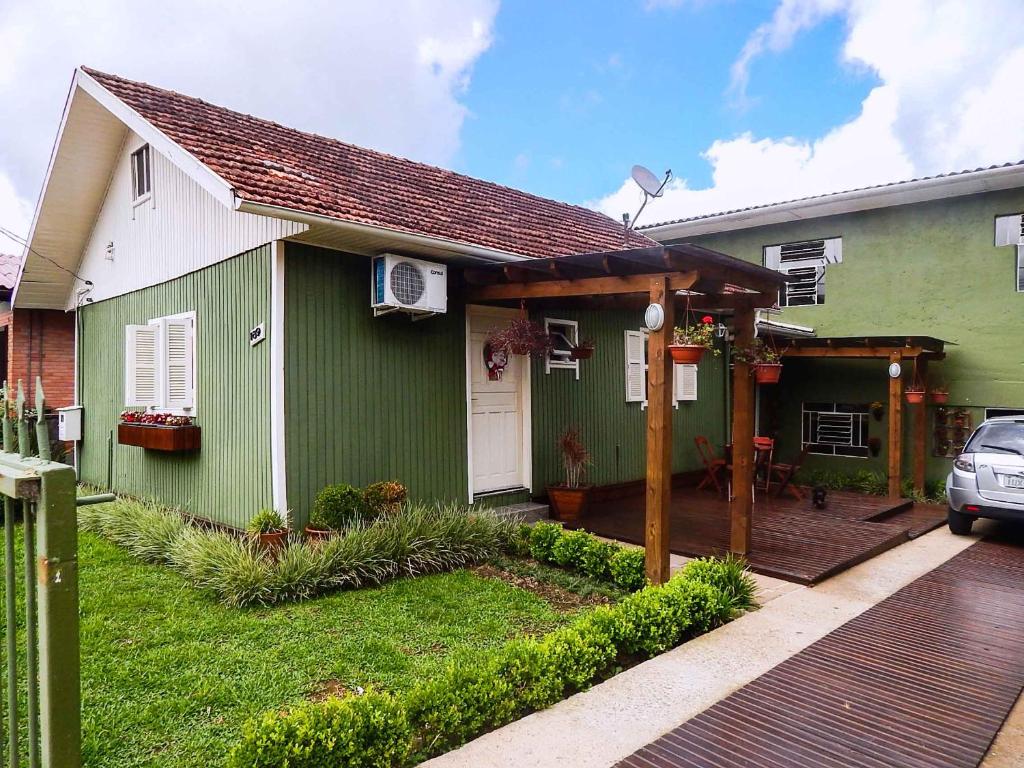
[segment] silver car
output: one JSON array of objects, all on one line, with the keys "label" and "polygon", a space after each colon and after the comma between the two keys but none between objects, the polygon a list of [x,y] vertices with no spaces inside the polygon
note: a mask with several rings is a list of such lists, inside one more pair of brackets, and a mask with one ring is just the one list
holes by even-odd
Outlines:
[{"label": "silver car", "polygon": [[973,522],[979,517],[1009,520],[1024,521],[1024,416],[1002,416],[988,419],[977,428],[955,461],[946,483],[948,503],[948,524],[952,534],[969,535]]}]

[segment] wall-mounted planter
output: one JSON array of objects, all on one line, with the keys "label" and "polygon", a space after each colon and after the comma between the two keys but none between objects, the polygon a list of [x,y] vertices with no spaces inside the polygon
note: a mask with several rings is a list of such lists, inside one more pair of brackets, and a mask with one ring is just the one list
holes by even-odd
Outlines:
[{"label": "wall-mounted planter", "polygon": [[121,422],[118,425],[118,443],[122,445],[130,445],[152,450],[167,452],[183,452],[196,451],[200,449],[200,428],[194,425],[184,426],[166,426],[133,424]]}]

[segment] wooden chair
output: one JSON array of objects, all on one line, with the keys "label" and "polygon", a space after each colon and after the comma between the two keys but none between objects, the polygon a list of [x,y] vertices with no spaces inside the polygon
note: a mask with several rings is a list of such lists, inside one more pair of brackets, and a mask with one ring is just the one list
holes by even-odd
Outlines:
[{"label": "wooden chair", "polygon": [[802,490],[791,482],[795,474],[799,471],[809,452],[809,448],[805,446],[798,455],[793,463],[777,463],[772,466],[768,482],[775,481],[779,483],[775,495],[780,498],[784,492],[788,492],[798,500],[803,500],[804,494]]},{"label": "wooden chair", "polygon": [[753,440],[755,455],[755,488],[756,486],[756,479],[759,472],[764,471],[764,485],[763,490],[768,491],[772,473],[772,468],[774,445],[774,439],[769,437],[754,436]]},{"label": "wooden chair", "polygon": [[706,470],[706,475],[698,485],[696,489],[700,490],[709,485],[713,485],[719,494],[723,494],[723,487],[718,475],[724,470],[729,471],[731,467],[724,458],[715,457],[713,450],[708,439],[704,435],[699,435],[694,438],[695,445]]}]

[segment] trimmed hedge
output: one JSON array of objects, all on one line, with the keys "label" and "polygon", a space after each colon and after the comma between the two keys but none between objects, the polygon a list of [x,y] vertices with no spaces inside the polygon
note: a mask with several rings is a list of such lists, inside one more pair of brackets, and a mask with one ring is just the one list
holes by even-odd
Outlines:
[{"label": "trimmed hedge", "polygon": [[604,541],[593,535],[581,530],[565,531],[560,523],[540,522],[532,526],[523,525],[513,537],[510,547],[512,553],[531,556],[538,561],[581,572],[594,579],[611,581],[627,591],[636,591],[648,584],[645,572],[645,555],[643,549],[627,547]]},{"label": "trimmed hedge", "polygon": [[[304,768],[312,765],[345,768],[412,765],[456,748],[478,736],[550,705],[618,672],[621,668],[658,654],[731,619],[736,611],[732,601],[715,584],[727,579],[722,572],[733,567],[723,561],[705,560],[700,568],[679,574],[663,586],[648,586],[611,607],[600,607],[542,638],[517,639],[484,656],[456,659],[438,676],[397,697],[366,696],[321,704],[304,705],[290,713],[270,713],[246,726],[244,738],[229,757],[229,768]],[[394,724],[386,733],[380,723]]]},{"label": "trimmed hedge", "polygon": [[334,590],[377,585],[391,578],[451,570],[491,559],[508,548],[515,526],[491,514],[455,505],[435,506],[408,504],[395,514],[350,526],[343,534],[319,543],[292,537],[286,549],[275,554],[261,549],[254,537],[241,537],[192,525],[177,512],[127,498],[111,503],[80,508],[78,515],[81,528],[104,536],[144,561],[172,566],[195,586],[212,591],[224,603],[235,606],[265,605],[302,600]]}]

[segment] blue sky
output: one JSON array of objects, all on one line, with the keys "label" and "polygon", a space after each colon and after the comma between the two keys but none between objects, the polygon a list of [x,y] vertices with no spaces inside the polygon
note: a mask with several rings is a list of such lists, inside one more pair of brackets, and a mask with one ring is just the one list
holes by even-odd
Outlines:
[{"label": "blue sky", "polygon": [[761,59],[752,77],[749,104],[738,106],[729,95],[730,67],[752,31],[771,18],[775,2],[739,2],[646,10],[640,3],[608,2],[589,5],[524,1],[504,4],[497,15],[493,46],[478,60],[464,101],[472,114],[463,127],[462,148],[455,163],[459,170],[547,196],[580,203],[601,197],[620,184],[634,162],[647,165],[659,175],[668,168],[698,187],[711,183],[711,167],[700,155],[715,139],[751,131],[756,135],[813,138],[854,117],[877,79],[871,71],[840,66],[838,53],[843,40],[843,20],[836,16],[804,35],[784,56]]},{"label": "blue sky", "polygon": [[9,108],[0,124],[0,226],[27,235],[72,75],[79,64],[173,89],[268,119],[598,209],[616,218],[639,207],[641,195],[627,176],[633,163],[676,173],[664,196],[645,210],[644,223],[1024,159],[1024,99],[1015,98],[1024,66],[1024,4],[1019,0],[525,0],[244,0],[176,0],[175,4],[101,0],[70,5],[64,0],[2,0],[0,9],[0,100]]}]

